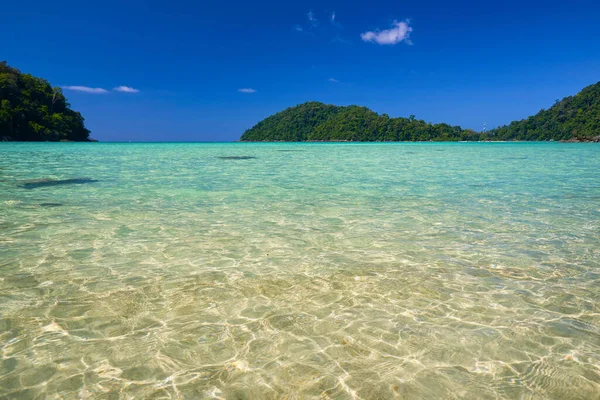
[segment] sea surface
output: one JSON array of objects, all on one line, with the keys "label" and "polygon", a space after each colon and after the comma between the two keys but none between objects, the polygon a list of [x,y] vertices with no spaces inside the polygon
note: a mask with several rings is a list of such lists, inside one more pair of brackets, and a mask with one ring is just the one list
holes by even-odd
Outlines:
[{"label": "sea surface", "polygon": [[524,143],[396,144],[226,144],[0,143],[0,399],[29,399],[600,399],[600,146],[592,144]]}]

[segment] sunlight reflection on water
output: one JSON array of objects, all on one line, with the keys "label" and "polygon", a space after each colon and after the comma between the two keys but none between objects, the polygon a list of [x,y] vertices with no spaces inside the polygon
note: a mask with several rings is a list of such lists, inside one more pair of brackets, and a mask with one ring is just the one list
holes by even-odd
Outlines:
[{"label": "sunlight reflection on water", "polygon": [[[592,399],[600,393],[600,193],[597,175],[600,165],[599,145],[516,144],[1,144],[0,168],[0,397],[17,398],[282,398],[523,398]],[[22,182],[64,182],[86,176],[90,184],[43,185],[27,191]]]}]

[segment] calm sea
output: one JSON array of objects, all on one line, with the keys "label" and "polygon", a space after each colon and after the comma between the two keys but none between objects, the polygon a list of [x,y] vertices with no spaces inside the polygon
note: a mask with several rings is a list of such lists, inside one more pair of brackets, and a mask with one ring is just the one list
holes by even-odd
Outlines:
[{"label": "calm sea", "polygon": [[600,146],[591,144],[525,143],[411,144],[221,144],[0,143],[0,397],[15,399],[217,398],[434,399],[600,399]]}]

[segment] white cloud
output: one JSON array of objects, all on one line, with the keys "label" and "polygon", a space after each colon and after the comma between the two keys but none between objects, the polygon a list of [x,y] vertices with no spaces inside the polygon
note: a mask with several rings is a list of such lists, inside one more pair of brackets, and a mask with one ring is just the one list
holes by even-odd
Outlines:
[{"label": "white cloud", "polygon": [[366,42],[375,42],[381,45],[393,45],[403,41],[408,44],[412,44],[410,40],[410,33],[414,30],[409,24],[410,21],[406,20],[401,22],[395,21],[393,23],[393,27],[387,30],[379,31],[369,31],[361,34],[361,39]]},{"label": "white cloud", "polygon": [[77,91],[83,92],[87,93],[98,94],[108,93],[108,91],[102,88],[95,88],[83,86],[62,86],[63,89]]},{"label": "white cloud", "polygon": [[303,30],[302,26],[298,25],[295,25],[293,29],[295,31],[299,32],[303,32]]},{"label": "white cloud", "polygon": [[131,87],[125,86],[118,86],[113,89],[114,91],[128,93],[139,93],[140,91]]},{"label": "white cloud", "polygon": [[336,16],[335,12],[332,12],[331,21],[334,25],[335,24],[335,20]]},{"label": "white cloud", "polygon": [[334,78],[329,78],[329,82],[335,83],[339,83],[340,81]]},{"label": "white cloud", "polygon": [[243,93],[255,93],[256,91],[255,89],[249,88],[242,88],[238,89],[238,92]]}]

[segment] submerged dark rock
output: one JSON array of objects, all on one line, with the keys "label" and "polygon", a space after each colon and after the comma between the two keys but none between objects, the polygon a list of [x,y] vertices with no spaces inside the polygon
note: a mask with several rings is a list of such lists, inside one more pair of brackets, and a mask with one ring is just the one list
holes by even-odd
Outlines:
[{"label": "submerged dark rock", "polygon": [[21,186],[26,189],[32,189],[44,187],[48,187],[62,185],[70,185],[91,183],[100,182],[94,179],[88,178],[74,178],[72,179],[57,180],[51,179],[44,179],[32,181],[24,182]]},{"label": "submerged dark rock", "polygon": [[59,207],[65,205],[61,203],[40,203],[40,206],[43,207]]},{"label": "submerged dark rock", "polygon": [[258,157],[250,156],[219,156],[221,157],[217,157],[217,158],[225,160],[244,160],[251,159],[255,159]]}]

